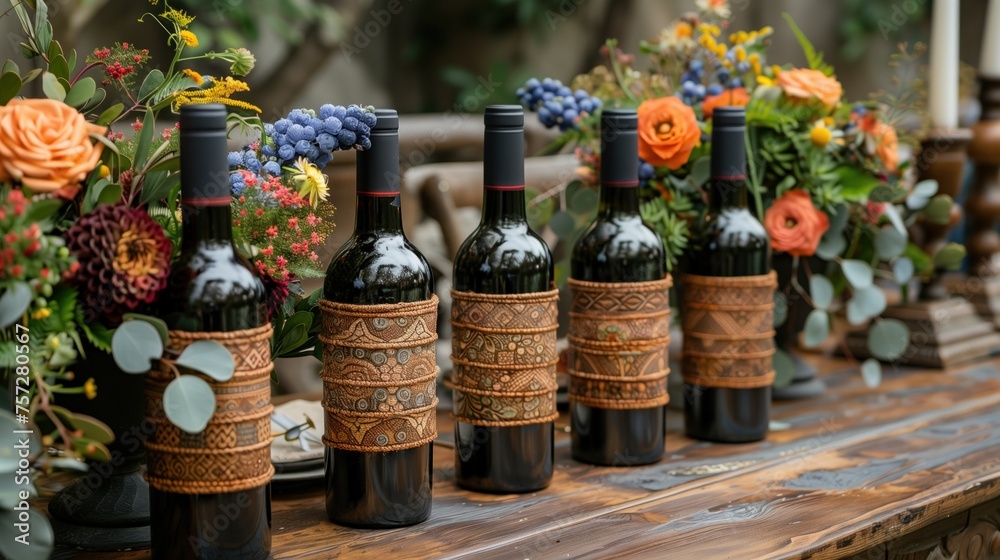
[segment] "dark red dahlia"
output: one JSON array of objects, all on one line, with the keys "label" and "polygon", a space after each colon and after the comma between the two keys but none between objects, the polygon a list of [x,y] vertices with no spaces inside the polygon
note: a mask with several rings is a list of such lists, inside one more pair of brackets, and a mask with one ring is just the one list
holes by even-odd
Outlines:
[{"label": "dark red dahlia", "polygon": [[268,315],[268,321],[273,320],[278,314],[282,306],[289,296],[289,280],[286,275],[286,279],[279,279],[269,274],[262,272],[260,276],[267,295]]},{"label": "dark red dahlia", "polygon": [[112,326],[120,324],[123,314],[136,310],[140,305],[152,303],[167,281],[172,247],[162,228],[143,210],[121,205],[104,205],[81,217],[66,233],[67,245],[81,265],[71,280],[79,289],[83,307],[89,320],[101,321]]}]

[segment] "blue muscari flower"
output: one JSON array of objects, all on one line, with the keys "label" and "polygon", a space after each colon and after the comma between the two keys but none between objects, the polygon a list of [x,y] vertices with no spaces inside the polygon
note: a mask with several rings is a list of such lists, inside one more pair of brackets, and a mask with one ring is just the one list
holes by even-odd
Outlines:
[{"label": "blue muscari flower", "polygon": [[239,167],[243,165],[243,156],[241,152],[237,151],[229,152],[227,157],[228,165],[231,167]]},{"label": "blue muscari flower", "polygon": [[326,119],[333,116],[335,110],[335,106],[331,104],[324,104],[320,107],[318,115],[322,119]]},{"label": "blue muscari flower", "polygon": [[360,120],[367,126],[370,128],[375,126],[377,123],[377,117],[375,113],[371,112],[365,112]]},{"label": "blue muscari flower", "polygon": [[315,163],[317,167],[322,168],[326,167],[333,159],[332,154],[328,153],[322,153],[316,158]]},{"label": "blue muscari flower", "polygon": [[331,115],[329,115],[341,121],[347,116],[347,109],[342,106],[335,106]]},{"label": "blue muscari flower", "polygon": [[370,138],[366,136],[366,137],[361,138],[358,142],[358,144],[362,150],[366,150],[371,148],[371,143]]},{"label": "blue muscari flower", "polygon": [[316,133],[322,132],[325,128],[325,123],[324,119],[313,117],[309,119],[308,126],[314,129]]},{"label": "blue muscari flower", "polygon": [[310,146],[306,154],[306,156],[310,161],[315,163],[320,156],[320,152],[319,148],[314,145],[310,144]]},{"label": "blue muscari flower", "polygon": [[289,161],[295,157],[295,149],[292,145],[288,144],[284,144],[279,147],[278,152],[278,157],[283,161]]},{"label": "blue muscari flower", "polygon": [[230,175],[231,191],[233,195],[238,196],[242,195],[246,187],[242,174],[238,173],[234,173]]},{"label": "blue muscari flower", "polygon": [[306,155],[309,151],[312,145],[309,141],[303,140],[299,140],[294,146],[295,152],[301,155]]},{"label": "blue muscari flower", "polygon": [[358,126],[360,123],[358,119],[351,116],[347,116],[343,121],[343,127],[348,130],[355,132],[358,130]]},{"label": "blue muscari flower", "polygon": [[346,116],[351,117],[358,119],[363,118],[364,112],[362,108],[357,105],[350,105],[346,111]]},{"label": "blue muscari flower", "polygon": [[263,165],[263,171],[273,176],[281,176],[281,166],[277,162],[273,161],[269,161]]},{"label": "blue muscari flower", "polygon": [[274,123],[274,130],[275,132],[283,134],[287,132],[288,127],[292,124],[290,120],[286,118],[282,118]]},{"label": "blue muscari flower", "polygon": [[266,144],[261,147],[261,152],[264,156],[269,157],[275,157],[275,150],[273,146],[269,144]]},{"label": "blue muscari flower", "polygon": [[286,134],[287,139],[289,143],[295,144],[305,139],[305,129],[302,125],[298,124],[292,124],[289,128]]},{"label": "blue muscari flower", "polygon": [[340,144],[341,149],[345,150],[349,149],[354,145],[357,140],[356,134],[350,130],[343,128],[337,135],[338,140]]},{"label": "blue muscari flower", "polygon": [[342,128],[342,121],[336,117],[332,116],[327,118],[326,117],[324,131],[332,135],[339,133]]},{"label": "blue muscari flower", "polygon": [[336,149],[339,145],[337,138],[333,135],[325,132],[317,135],[316,139],[320,149],[326,152],[330,152]]},{"label": "blue muscari flower", "polygon": [[289,113],[288,117],[292,122],[297,124],[302,125],[308,124],[309,117],[310,116],[300,109],[294,109]]}]

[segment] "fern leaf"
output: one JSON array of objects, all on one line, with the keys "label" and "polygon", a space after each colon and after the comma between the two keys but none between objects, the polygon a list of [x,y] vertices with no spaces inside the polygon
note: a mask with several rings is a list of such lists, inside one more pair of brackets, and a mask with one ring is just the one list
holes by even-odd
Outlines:
[{"label": "fern leaf", "polygon": [[825,75],[830,76],[834,73],[834,68],[824,62],[822,53],[818,52],[803,32],[797,25],[791,15],[786,12],[782,14],[803,49],[803,50],[811,69],[822,71]]}]

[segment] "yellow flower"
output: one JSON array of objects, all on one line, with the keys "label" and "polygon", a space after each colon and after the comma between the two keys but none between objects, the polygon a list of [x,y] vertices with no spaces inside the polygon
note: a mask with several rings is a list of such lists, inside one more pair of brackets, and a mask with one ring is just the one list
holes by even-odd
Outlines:
[{"label": "yellow flower", "polygon": [[746,60],[747,54],[745,48],[742,46],[738,46],[734,49],[737,62],[742,62]]},{"label": "yellow flower", "polygon": [[832,138],[832,133],[826,126],[821,125],[813,127],[810,134],[810,139],[813,145],[819,148],[825,147],[829,143]]},{"label": "yellow flower", "polygon": [[204,79],[202,75],[194,70],[189,69],[185,69],[181,72],[185,75],[194,81],[196,85],[201,85],[204,83]]},{"label": "yellow flower", "polygon": [[94,378],[88,378],[84,385],[84,393],[87,399],[93,400],[97,395],[97,385]]},{"label": "yellow flower", "polygon": [[311,163],[305,157],[300,157],[297,161],[295,167],[288,169],[293,172],[292,179],[298,184],[299,190],[298,194],[302,197],[308,199],[310,205],[314,208],[318,205],[320,201],[326,201],[328,197],[328,179],[315,164]]},{"label": "yellow flower", "polygon": [[43,320],[49,317],[52,313],[51,309],[46,307],[47,308],[42,308],[37,310],[32,314],[32,318],[36,320]]},{"label": "yellow flower", "polygon": [[189,104],[199,104],[218,103],[259,113],[262,111],[259,107],[243,101],[230,99],[232,93],[249,91],[249,87],[245,82],[228,77],[223,80],[214,80],[209,88],[197,90],[189,90],[178,93],[173,100],[173,109]]},{"label": "yellow flower", "polygon": [[769,26],[765,26],[759,31],[760,35],[768,35],[772,34],[774,30],[773,27]]},{"label": "yellow flower", "polygon": [[690,24],[686,22],[678,22],[675,26],[675,38],[688,38],[692,36],[692,28]]},{"label": "yellow flower", "polygon": [[766,86],[770,86],[775,84],[772,79],[765,76],[761,74],[756,76],[756,81],[757,85]]},{"label": "yellow flower", "polygon": [[162,17],[174,22],[182,29],[187,27],[196,17],[191,16],[184,11],[171,8],[162,14]]},{"label": "yellow flower", "polygon": [[111,172],[108,166],[102,164],[99,169],[99,178],[102,179],[109,177]]},{"label": "yellow flower", "polygon": [[192,32],[188,30],[182,30],[179,34],[181,40],[189,47],[197,47],[199,43],[197,36]]},{"label": "yellow flower", "polygon": [[771,68],[771,72],[772,70],[773,77],[778,77],[782,70],[779,65],[772,65]]}]

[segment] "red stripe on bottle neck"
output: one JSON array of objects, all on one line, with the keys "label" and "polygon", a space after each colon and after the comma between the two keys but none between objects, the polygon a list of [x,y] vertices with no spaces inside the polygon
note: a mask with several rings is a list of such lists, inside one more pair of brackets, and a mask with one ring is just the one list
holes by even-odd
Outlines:
[{"label": "red stripe on bottle neck", "polygon": [[710,180],[729,180],[733,181],[738,180],[746,180],[746,175],[739,174],[741,175],[715,175],[710,177]]},{"label": "red stripe on bottle neck", "polygon": [[485,188],[489,190],[506,191],[524,190],[525,186],[524,183],[520,185],[484,185]]},{"label": "red stripe on bottle neck", "polygon": [[633,181],[601,181],[601,184],[604,185],[616,187],[639,187],[639,180]]},{"label": "red stripe on bottle neck", "polygon": [[232,196],[221,196],[223,197],[183,198],[181,200],[181,204],[191,206],[200,206],[204,207],[215,206],[229,206],[232,200]]},{"label": "red stripe on bottle neck", "polygon": [[382,191],[358,191],[355,193],[359,196],[382,197],[394,197],[399,195],[401,191],[388,191],[390,192]]}]

